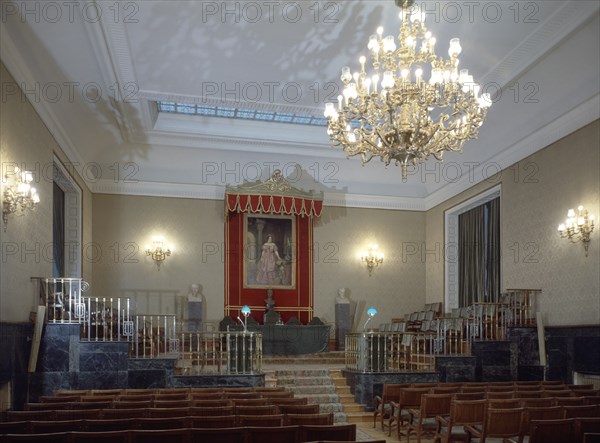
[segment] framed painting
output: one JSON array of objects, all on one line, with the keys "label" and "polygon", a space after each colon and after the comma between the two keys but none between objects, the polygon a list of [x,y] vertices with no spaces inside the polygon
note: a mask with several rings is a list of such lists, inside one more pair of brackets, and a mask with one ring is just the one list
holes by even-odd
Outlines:
[{"label": "framed painting", "polygon": [[243,259],[243,288],[269,288],[294,289],[296,284],[296,265],[297,261],[296,252],[296,221],[294,216],[287,216],[260,214],[244,214]]}]

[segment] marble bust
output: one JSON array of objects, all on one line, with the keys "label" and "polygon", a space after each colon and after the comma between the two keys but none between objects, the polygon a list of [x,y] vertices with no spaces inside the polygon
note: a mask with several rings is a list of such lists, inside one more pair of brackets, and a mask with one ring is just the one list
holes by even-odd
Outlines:
[{"label": "marble bust", "polygon": [[346,288],[339,288],[338,291],[338,295],[335,300],[336,305],[337,304],[341,304],[350,303],[350,302],[346,297]]}]

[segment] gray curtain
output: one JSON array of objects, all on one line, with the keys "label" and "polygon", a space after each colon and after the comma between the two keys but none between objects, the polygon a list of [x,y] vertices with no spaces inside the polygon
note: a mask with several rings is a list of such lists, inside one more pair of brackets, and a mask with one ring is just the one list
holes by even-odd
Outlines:
[{"label": "gray curtain", "polygon": [[61,188],[55,183],[53,185],[53,223],[52,227],[53,237],[53,277],[64,277],[65,267],[64,244],[65,240],[64,233],[65,226],[64,213],[64,203],[65,195]]},{"label": "gray curtain", "polygon": [[500,197],[495,199],[459,215],[458,239],[459,245],[458,259],[459,263],[459,303],[461,307],[469,306],[475,302],[497,302],[500,294]]},{"label": "gray curtain", "polygon": [[479,206],[459,215],[459,299],[459,303],[461,307],[469,306],[478,300],[484,291],[484,268],[483,264],[484,246],[484,236],[485,232],[484,227],[484,206]]}]

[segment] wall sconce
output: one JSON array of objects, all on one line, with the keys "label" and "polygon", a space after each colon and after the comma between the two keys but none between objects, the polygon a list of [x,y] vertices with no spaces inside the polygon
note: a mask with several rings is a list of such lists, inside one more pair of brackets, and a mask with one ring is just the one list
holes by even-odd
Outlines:
[{"label": "wall sconce", "polygon": [[[16,175],[16,183],[13,185],[7,185],[4,192],[2,217],[4,225],[4,231],[6,231],[9,215],[19,211],[23,216],[26,210],[34,210],[36,205],[40,200],[39,196],[35,188],[30,185],[33,180],[33,173],[29,171],[21,171],[17,166],[14,171]],[[4,178],[8,181],[8,174]]]},{"label": "wall sconce", "polygon": [[241,312],[244,317],[243,321],[238,315],[237,320],[243,325],[244,331],[245,332],[247,332],[247,319],[251,312],[250,306],[246,305],[242,307]]},{"label": "wall sconce", "polygon": [[363,332],[366,332],[366,329],[367,325],[374,316],[377,315],[377,311],[372,305],[367,311],[367,315],[368,317],[363,327]]},{"label": "wall sconce", "polygon": [[378,266],[382,264],[384,258],[383,254],[378,251],[378,245],[370,245],[366,254],[364,254],[361,258],[362,261],[366,262],[369,274],[370,277],[373,269],[373,268]]},{"label": "wall sconce", "polygon": [[167,257],[171,255],[171,248],[165,248],[163,239],[159,237],[153,239],[152,246],[146,246],[146,254],[152,258],[157,265],[159,271],[160,270],[160,266]]},{"label": "wall sconce", "polygon": [[591,214],[581,206],[579,206],[576,214],[573,209],[569,209],[565,223],[561,223],[558,227],[558,230],[562,238],[568,238],[573,243],[580,241],[583,243],[586,257],[588,256],[588,251],[590,240],[590,235],[593,231],[594,227],[594,215]]}]

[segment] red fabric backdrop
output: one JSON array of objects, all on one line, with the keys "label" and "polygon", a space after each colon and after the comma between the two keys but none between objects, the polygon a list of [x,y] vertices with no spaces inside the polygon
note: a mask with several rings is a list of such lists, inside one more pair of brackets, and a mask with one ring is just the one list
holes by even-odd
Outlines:
[{"label": "red fabric backdrop", "polygon": [[[230,195],[226,195],[227,208],[227,219],[225,225],[225,315],[229,315],[235,319],[240,313],[241,306],[248,305],[252,311],[251,317],[263,324],[263,318],[266,308],[264,301],[267,297],[267,289],[243,288],[243,265],[244,213],[238,212],[241,208],[236,203],[242,199],[236,199],[232,200]],[[303,216],[294,211],[296,220],[296,232],[297,258],[295,263],[296,269],[296,284],[294,289],[273,288],[273,298],[275,302],[275,308],[285,323],[294,315],[305,325],[313,318],[313,218],[309,216]],[[315,208],[314,201],[299,199],[309,203],[296,207],[296,211],[302,208]],[[258,201],[257,196],[242,196],[245,203]],[[263,211],[267,213],[284,213],[284,211]],[[319,215],[323,203],[318,201]],[[265,196],[261,196],[260,200],[265,200]],[[259,212],[254,209],[247,212]],[[280,197],[273,197],[279,201]],[[266,207],[269,202],[264,201]]]}]

